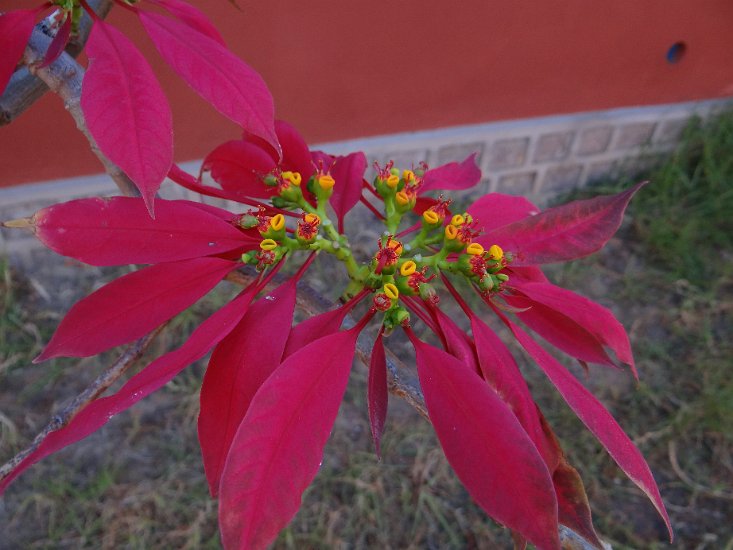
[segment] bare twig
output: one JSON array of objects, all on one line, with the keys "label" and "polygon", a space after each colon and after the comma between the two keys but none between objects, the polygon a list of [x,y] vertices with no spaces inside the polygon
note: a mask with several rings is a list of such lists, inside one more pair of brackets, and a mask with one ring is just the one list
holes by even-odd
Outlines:
[{"label": "bare twig", "polygon": [[6,478],[20,463],[37,450],[49,434],[64,427],[83,409],[105,391],[126,372],[143,353],[165,326],[165,323],[144,337],[127,347],[118,360],[101,373],[78,395],[67,405],[59,411],[34,439],[31,444],[16,455],[0,468],[0,481]]},{"label": "bare twig", "polygon": [[[13,75],[4,92],[0,97],[0,126],[8,124],[18,117],[29,107],[44,95],[50,89],[43,81],[31,73],[27,67],[21,67]],[[85,11],[79,25],[79,32],[71,38],[65,49],[68,54],[75,58],[78,56],[87,40],[92,26],[92,19]],[[105,18],[113,6],[112,0],[90,0],[89,3],[100,18]],[[42,21],[37,28],[48,34],[46,27]]]},{"label": "bare twig", "polygon": [[51,39],[40,30],[35,29],[25,51],[23,59],[31,73],[39,77],[49,88],[63,99],[66,108],[76,122],[77,127],[88,140],[92,151],[101,161],[107,173],[114,181],[122,193],[129,196],[134,196],[139,194],[134,184],[120,168],[106,157],[98,147],[86,124],[80,103],[82,82],[85,70],[69,54],[64,53],[52,64],[44,68],[39,68],[39,64],[42,60]]}]

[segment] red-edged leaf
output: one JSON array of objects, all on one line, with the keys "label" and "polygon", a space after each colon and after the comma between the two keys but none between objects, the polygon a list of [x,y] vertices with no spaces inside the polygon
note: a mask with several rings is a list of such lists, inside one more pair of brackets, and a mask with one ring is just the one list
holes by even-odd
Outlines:
[{"label": "red-edged leaf", "polygon": [[[247,313],[234,330],[217,346],[209,362],[201,389],[198,431],[206,476],[212,496],[217,496],[222,471],[232,440],[257,390],[280,364],[292,320],[296,294],[296,282],[294,278],[251,305]],[[261,338],[264,329],[267,333],[266,343]]]},{"label": "red-edged leaf", "polygon": [[60,27],[58,29],[54,38],[53,39],[46,52],[43,61],[39,67],[42,68],[47,66],[54,62],[62,54],[70,36],[72,19],[70,16],[66,16]]},{"label": "red-edged leaf", "polygon": [[18,475],[43,458],[60,450],[65,447],[86,437],[106,424],[111,417],[129,408],[146,396],[162,387],[184,368],[204,355],[232,330],[246,312],[247,306],[254,296],[253,290],[245,290],[236,298],[202,323],[181,347],[158,358],[142,371],[134,376],[115,394],[95,400],[75,416],[65,427],[50,433],[37,450],[21,462],[0,484],[0,494]]},{"label": "red-edged leaf", "polygon": [[413,338],[418,374],[430,417],[447,459],[473,498],[489,515],[510,528],[517,531],[541,549],[560,550],[557,515],[557,504],[551,478],[546,465],[517,419],[502,400],[479,376],[446,352]]},{"label": "red-edged leaf", "polygon": [[116,279],[75,304],[61,322],[51,340],[34,362],[60,356],[75,357],[90,356],[141,337],[190,306],[215,286],[229,272],[240,264],[216,258],[197,258],[179,262],[154,265]]},{"label": "red-edged leaf", "polygon": [[368,383],[368,407],[371,431],[375,446],[377,457],[381,460],[381,440],[387,415],[388,399],[387,374],[385,351],[383,343],[383,329],[379,332],[371,353]]},{"label": "red-edged leaf", "polygon": [[16,10],[6,12],[0,16],[0,95],[1,97],[25,49],[32,32],[39,9],[29,9],[27,10]]},{"label": "red-edged leaf", "polygon": [[[481,197],[468,207],[467,211],[487,233],[488,232],[507,224],[515,222],[539,213],[540,209],[524,197],[515,196],[496,193],[490,193]],[[487,243],[482,235],[475,239],[488,247],[495,243]]]},{"label": "red-edged leaf", "polygon": [[72,257],[89,264],[101,266],[166,262],[216,254],[240,248],[254,248],[261,239],[249,233],[242,232],[230,224],[187,201],[157,201],[157,217],[154,221],[149,217],[141,200],[126,197],[80,199],[55,205],[41,210],[33,216],[34,229],[37,237],[47,246],[61,255]]},{"label": "red-edged leaf", "polygon": [[510,305],[521,308],[530,307],[527,311],[516,314],[520,319],[549,342],[572,356],[584,361],[614,366],[614,362],[606,353],[605,348],[611,349],[620,361],[630,366],[634,376],[638,378],[627,333],[621,324],[609,310],[586,298],[563,288],[547,283],[530,283],[524,284],[520,282],[516,287],[521,294],[516,296],[505,295],[506,300]]},{"label": "red-edged leaf", "polygon": [[281,151],[274,128],[274,106],[272,97],[260,75],[220,44],[206,35],[192,30],[187,25],[158,14],[143,11],[138,12],[141,22],[161,55],[180,77],[184,79],[190,86],[221,113],[240,125],[247,131],[264,139],[281,155]]},{"label": "red-edged leaf", "polygon": [[538,364],[558,390],[569,406],[606,449],[619,466],[627,475],[649,498],[666,523],[671,539],[673,535],[671,525],[657,486],[647,464],[639,451],[605,408],[571,373],[540,346],[524,331],[497,312],[523,347]]},{"label": "red-edged leaf", "polygon": [[473,153],[460,163],[456,162],[452,162],[436,168],[426,171],[419,189],[419,194],[431,190],[459,190],[471,188],[478,184],[481,178],[481,172],[476,163],[476,159],[477,153]]},{"label": "red-edged leaf", "polygon": [[323,450],[336,417],[349,377],[359,327],[326,336],[295,352],[271,375],[256,394],[245,417],[236,434],[223,472],[220,489],[219,520],[224,547],[228,549],[264,549],[290,521],[300,507],[302,494],[315,476],[322,460]]},{"label": "red-edged leaf", "polygon": [[275,188],[266,186],[261,178],[273,171],[277,166],[268,153],[256,145],[242,140],[227,142],[217,147],[206,156],[202,165],[202,171],[210,170],[212,178],[233,198],[242,197],[251,197],[268,198],[276,192]]},{"label": "red-edged leaf", "polygon": [[153,215],[153,200],[173,161],[172,116],[168,102],[148,63],[130,40],[115,28],[101,20],[96,20],[85,49],[90,61],[82,84],[81,105],[87,125],[99,149],[126,173],[139,189],[149,211]]},{"label": "red-edged leaf", "polygon": [[339,231],[343,232],[343,221],[345,216],[359,201],[362,194],[364,173],[367,166],[366,156],[361,151],[344,156],[336,157],[329,171],[336,182],[330,201],[338,220]]},{"label": "red-edged leaf", "polygon": [[216,41],[224,47],[227,47],[220,33],[205,14],[196,8],[181,0],[146,0],[151,3],[160,6],[176,17],[192,29],[201,33]]},{"label": "red-edged leaf", "polygon": [[530,265],[572,260],[588,255],[602,248],[620,226],[626,207],[633,196],[647,182],[642,182],[617,195],[597,197],[592,199],[576,201],[546,210],[539,214],[514,223],[507,224],[488,233],[482,240],[500,245],[503,249],[514,254],[513,266]]}]

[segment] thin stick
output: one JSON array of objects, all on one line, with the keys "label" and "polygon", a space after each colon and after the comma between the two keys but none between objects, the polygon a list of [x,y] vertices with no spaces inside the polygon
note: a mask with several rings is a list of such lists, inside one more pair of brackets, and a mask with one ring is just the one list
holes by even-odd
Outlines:
[{"label": "thin stick", "polygon": [[22,450],[0,468],[0,481],[6,478],[20,463],[37,450],[49,434],[64,427],[83,409],[105,391],[126,372],[145,351],[165,326],[165,323],[149,334],[127,347],[118,360],[102,372],[79,394],[67,405],[58,412],[34,439],[28,447]]}]

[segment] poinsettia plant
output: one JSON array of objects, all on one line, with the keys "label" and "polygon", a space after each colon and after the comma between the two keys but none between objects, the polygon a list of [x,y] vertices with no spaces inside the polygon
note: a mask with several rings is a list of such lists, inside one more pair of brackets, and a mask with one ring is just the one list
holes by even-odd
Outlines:
[{"label": "poinsettia plant", "polygon": [[[397,338],[411,342],[421,392],[411,397],[423,402],[449,463],[476,502],[493,518],[512,530],[517,546],[560,549],[559,526],[566,526],[600,549],[583,484],[533,398],[511,348],[488,324],[503,324],[624,472],[646,494],[672,532],[664,505],[645,459],[605,408],[537,338],[580,362],[627,368],[637,376],[627,334],[610,310],[550,282],[538,266],[583,257],[600,249],[618,229],[629,201],[644,183],[616,195],[580,201],[542,211],[525,198],[493,193],[480,197],[463,211],[455,209],[446,193],[473,188],[482,178],[474,157],[437,167],[377,165],[373,181],[366,181],[367,157],[359,151],[342,157],[310,150],[295,127],[274,119],[269,92],[246,68],[234,89],[222,85],[222,74],[238,66],[201,13],[178,0],[147,0],[138,4],[120,3],[138,16],[161,53],[190,84],[245,127],[243,138],[224,143],[205,157],[199,175],[185,173],[171,161],[167,108],[140,56],[120,33],[97,18],[89,43],[91,65],[83,80],[82,107],[97,144],[135,181],[143,197],[88,198],[50,206],[28,218],[4,222],[4,228],[29,227],[46,246],[60,254],[97,266],[138,264],[145,266],[100,288],[71,308],[36,361],[60,357],[85,357],[143,339],[239,270],[253,274],[239,295],[201,323],[180,347],[156,358],[113,393],[93,392],[68,416],[53,424],[29,449],[0,469],[0,492],[35,462],[93,433],[113,417],[160,388],[190,364],[211,353],[201,389],[198,431],[205,473],[212,496],[218,497],[222,542],[227,549],[265,548],[297,513],[303,492],[316,475],[350,375],[357,339],[364,330],[374,332],[367,389],[368,413],[377,456],[387,420],[388,368],[384,343]],[[0,78],[11,73],[40,10],[60,7],[60,28],[43,61],[52,64],[85,2],[68,1],[0,17],[1,51]],[[329,287],[341,285],[339,306],[295,323],[298,284],[321,255],[333,256],[341,267],[329,275]],[[384,229],[369,255],[360,257],[347,235],[356,205],[366,206]],[[196,202],[154,198],[165,174],[183,188],[239,205],[231,210]],[[133,123],[117,129],[122,92]],[[167,9],[174,19],[141,9],[146,2]],[[149,150],[142,137],[164,143]],[[130,137],[134,146],[112,151]],[[135,84],[122,73],[142,75]]]}]

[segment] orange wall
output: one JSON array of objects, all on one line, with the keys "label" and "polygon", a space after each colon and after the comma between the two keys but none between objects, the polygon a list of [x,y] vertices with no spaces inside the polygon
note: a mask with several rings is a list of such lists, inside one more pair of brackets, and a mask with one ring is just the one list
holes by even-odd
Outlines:
[{"label": "orange wall", "polygon": [[[278,116],[294,122],[311,142],[552,114],[733,96],[733,3],[728,0],[616,0],[612,2],[565,0],[527,2],[416,0],[273,0],[269,1],[239,0],[240,12],[225,0],[192,2],[209,12],[232,48],[263,75],[274,94]],[[0,186],[102,171],[57,99],[49,95],[11,125],[0,129]],[[238,136],[237,128],[218,115],[156,60],[154,65],[173,104],[177,161],[199,158],[219,142]],[[124,26],[145,50],[152,48],[130,15],[117,8],[111,20]],[[665,60],[668,48],[677,41],[686,42],[686,54],[674,65]],[[11,7],[29,2],[6,2]]]}]

